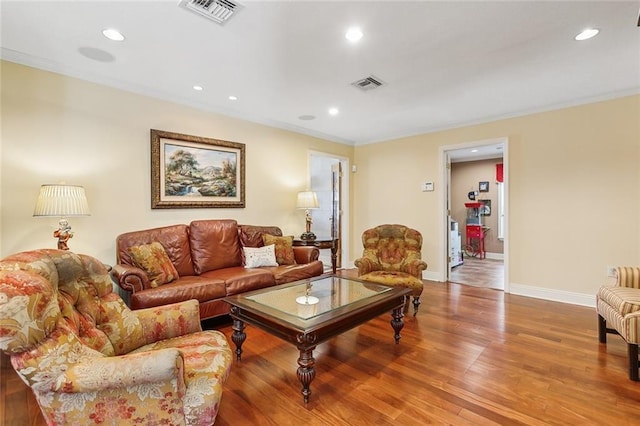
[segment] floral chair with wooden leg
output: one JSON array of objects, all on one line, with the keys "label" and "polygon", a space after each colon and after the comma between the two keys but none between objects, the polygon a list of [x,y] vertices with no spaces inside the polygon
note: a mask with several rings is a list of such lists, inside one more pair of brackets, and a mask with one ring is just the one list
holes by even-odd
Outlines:
[{"label": "floral chair with wooden leg", "polygon": [[[423,288],[422,273],[428,266],[421,258],[422,236],[419,231],[397,224],[385,224],[365,231],[362,236],[362,240],[364,248],[363,256],[355,261],[359,278],[363,280],[390,286],[398,286],[412,289],[414,317],[417,313]],[[408,299],[405,308],[405,314],[408,309]]]},{"label": "floral chair with wooden leg", "polygon": [[20,377],[33,391],[47,424],[100,424],[211,425],[215,421],[222,393],[222,385],[229,373],[232,354],[225,336],[218,331],[202,331],[197,300],[153,308],[131,311],[113,290],[111,278],[105,266],[95,258],[60,250],[44,249],[14,254],[0,261],[0,349],[10,355],[12,365]]}]

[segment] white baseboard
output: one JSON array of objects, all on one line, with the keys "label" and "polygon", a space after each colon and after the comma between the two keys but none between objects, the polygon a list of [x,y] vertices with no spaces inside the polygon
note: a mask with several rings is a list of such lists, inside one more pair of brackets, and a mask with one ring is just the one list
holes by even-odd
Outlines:
[{"label": "white baseboard", "polygon": [[509,293],[511,294],[524,296],[559,302],[591,307],[596,307],[595,294],[588,294],[572,292],[561,290],[537,287],[526,285],[511,283],[509,287]]},{"label": "white baseboard", "polygon": [[435,281],[439,281],[442,282],[442,274],[439,272],[435,272],[427,270],[426,270],[422,272],[422,279],[427,280]]},{"label": "white baseboard", "polygon": [[[514,283],[510,283],[509,292],[511,294],[570,304],[596,308],[595,294],[587,294],[532,286]],[[442,273],[427,270],[422,273],[422,279],[439,282],[443,282]],[[352,262],[346,268],[355,268]],[[489,252],[486,257],[489,258]]]}]

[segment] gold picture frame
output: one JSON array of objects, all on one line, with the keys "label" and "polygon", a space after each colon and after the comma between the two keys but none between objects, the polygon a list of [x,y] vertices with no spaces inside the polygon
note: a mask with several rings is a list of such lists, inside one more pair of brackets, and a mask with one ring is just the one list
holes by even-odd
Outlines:
[{"label": "gold picture frame", "polygon": [[245,208],[245,144],[151,129],[151,209],[188,208]]}]

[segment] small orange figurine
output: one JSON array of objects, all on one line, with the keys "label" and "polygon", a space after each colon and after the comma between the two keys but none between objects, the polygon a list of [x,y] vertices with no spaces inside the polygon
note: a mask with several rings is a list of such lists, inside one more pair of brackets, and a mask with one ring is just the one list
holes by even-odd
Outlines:
[{"label": "small orange figurine", "polygon": [[73,237],[73,232],[71,232],[71,228],[66,220],[61,220],[59,223],[60,226],[59,229],[55,230],[53,234],[54,237],[58,238],[58,242],[57,245],[58,249],[63,250],[70,250],[67,243],[69,239]]}]

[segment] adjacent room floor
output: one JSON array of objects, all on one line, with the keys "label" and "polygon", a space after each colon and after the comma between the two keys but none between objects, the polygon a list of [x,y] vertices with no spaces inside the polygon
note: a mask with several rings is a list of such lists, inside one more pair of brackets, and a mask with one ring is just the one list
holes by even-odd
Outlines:
[{"label": "adjacent room floor", "polygon": [[453,268],[450,277],[450,282],[486,288],[504,290],[504,264],[503,260],[487,259],[481,259],[470,257],[465,257],[464,263]]}]

